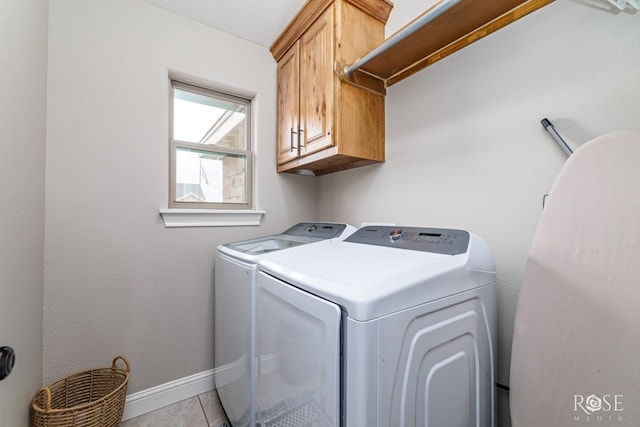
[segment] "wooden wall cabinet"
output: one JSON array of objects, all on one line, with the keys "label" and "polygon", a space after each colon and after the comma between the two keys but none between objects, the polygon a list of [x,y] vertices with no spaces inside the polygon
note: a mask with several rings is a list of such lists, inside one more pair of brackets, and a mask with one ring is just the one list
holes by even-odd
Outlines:
[{"label": "wooden wall cabinet", "polygon": [[270,48],[278,65],[277,138],[277,171],[320,175],[384,161],[385,128],[384,95],[346,82],[339,75],[342,66],[352,62],[384,41],[384,26],[393,4],[385,0],[308,0],[292,21]]}]

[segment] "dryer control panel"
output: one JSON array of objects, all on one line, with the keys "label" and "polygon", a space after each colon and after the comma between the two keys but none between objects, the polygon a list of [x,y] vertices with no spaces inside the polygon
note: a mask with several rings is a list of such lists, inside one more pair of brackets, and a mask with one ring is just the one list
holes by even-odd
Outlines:
[{"label": "dryer control panel", "polygon": [[467,231],[454,229],[390,226],[368,226],[360,229],[344,241],[349,242],[420,251],[450,255],[456,255],[466,253],[468,248],[470,235]]}]

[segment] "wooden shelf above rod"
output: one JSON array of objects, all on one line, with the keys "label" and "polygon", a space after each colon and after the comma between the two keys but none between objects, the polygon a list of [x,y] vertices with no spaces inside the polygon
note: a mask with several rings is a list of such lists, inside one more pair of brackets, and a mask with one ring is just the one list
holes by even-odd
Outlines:
[{"label": "wooden shelf above rod", "polygon": [[[361,58],[352,65],[335,69],[342,79],[377,92],[384,92],[384,88],[388,87],[398,82],[495,31],[550,3],[555,0],[442,0],[426,11],[386,40],[380,46]],[[361,61],[367,61],[363,65],[357,66]],[[372,83],[372,77],[379,82]]]}]

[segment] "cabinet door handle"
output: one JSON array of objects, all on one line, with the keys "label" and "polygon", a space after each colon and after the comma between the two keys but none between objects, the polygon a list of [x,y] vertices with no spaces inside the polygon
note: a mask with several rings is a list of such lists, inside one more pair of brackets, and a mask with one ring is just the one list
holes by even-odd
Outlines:
[{"label": "cabinet door handle", "polygon": [[293,135],[298,133],[296,131],[295,133],[292,126],[290,129],[290,152],[296,151],[295,150],[299,147],[294,146],[293,139],[294,139]]},{"label": "cabinet door handle", "polygon": [[304,131],[298,124],[298,133],[297,131],[298,137],[298,144],[299,148],[304,148],[305,146],[304,142],[303,144],[304,139],[303,135]]}]

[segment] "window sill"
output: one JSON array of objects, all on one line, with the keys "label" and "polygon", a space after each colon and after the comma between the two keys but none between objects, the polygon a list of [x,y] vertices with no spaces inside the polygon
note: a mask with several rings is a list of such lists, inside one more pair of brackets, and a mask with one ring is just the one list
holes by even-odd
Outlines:
[{"label": "window sill", "polygon": [[262,215],[267,212],[263,210],[220,210],[198,209],[159,209],[159,212],[162,216],[166,227],[206,227],[229,226],[256,226],[260,224]]}]

